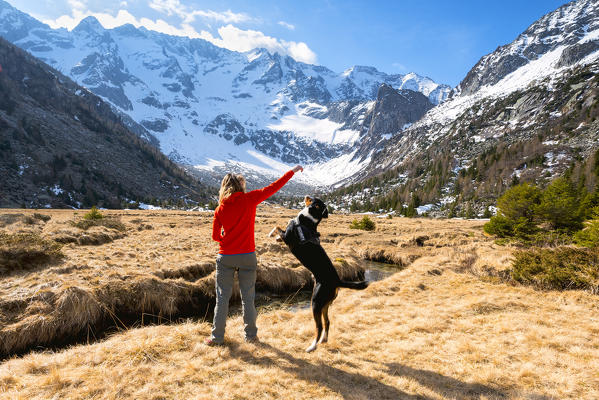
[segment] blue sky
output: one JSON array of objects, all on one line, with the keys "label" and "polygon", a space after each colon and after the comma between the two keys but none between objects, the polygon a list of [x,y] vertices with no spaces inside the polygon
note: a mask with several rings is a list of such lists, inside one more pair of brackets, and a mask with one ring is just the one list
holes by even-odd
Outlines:
[{"label": "blue sky", "polygon": [[457,1],[437,0],[356,1],[318,0],[285,1],[267,0],[70,0],[8,0],[13,6],[55,27],[73,28],[84,16],[95,15],[106,28],[128,23],[167,33],[203,38],[223,47],[243,52],[257,46],[288,54],[299,60],[323,65],[340,72],[354,65],[370,65],[388,73],[402,73],[413,72],[430,77],[436,81],[456,86],[481,56],[493,51],[496,47],[510,42],[538,18],[568,2],[563,0],[505,0],[499,1],[461,0]]}]

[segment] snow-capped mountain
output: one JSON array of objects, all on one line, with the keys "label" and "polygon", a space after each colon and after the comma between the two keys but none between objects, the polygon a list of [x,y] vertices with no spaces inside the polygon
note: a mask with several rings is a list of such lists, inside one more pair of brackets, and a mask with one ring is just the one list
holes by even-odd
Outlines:
[{"label": "snow-capped mountain", "polygon": [[[560,68],[573,65],[599,49],[599,7],[597,1],[591,0],[580,0],[571,2],[544,16],[535,22],[511,43],[497,48],[494,52],[481,58],[456,88],[456,92],[462,95],[469,95],[486,86],[494,86],[511,74],[522,67],[535,63],[537,67],[534,75],[522,76],[527,81],[545,76]],[[546,71],[539,71],[542,67]]]},{"label": "snow-capped mountain", "polygon": [[[369,160],[369,151],[360,151],[361,157],[357,159],[359,140],[369,132],[362,124],[374,106],[380,84],[386,84],[405,93],[416,91],[427,99],[418,115],[447,98],[451,88],[413,73],[389,75],[370,67],[356,66],[338,74],[323,66],[309,65],[260,48],[242,54],[217,47],[204,40],[171,36],[128,25],[106,30],[94,17],[85,18],[74,30],[52,29],[0,0],[0,34],[111,103],[134,131],[150,140],[155,136],[161,150],[173,160],[205,172],[236,164],[241,169],[250,169],[267,174],[285,168],[285,164],[301,163],[313,165],[304,176],[312,183],[328,184],[354,173]],[[347,160],[353,160],[353,168],[347,168]]]},{"label": "snow-capped mountain", "polygon": [[0,37],[0,177],[0,207],[90,207],[94,205],[113,208],[128,205],[134,200],[165,204],[206,204],[214,192],[191,177],[154,147],[128,130],[106,102],[39,60]]},{"label": "snow-capped mountain", "polygon": [[[430,110],[417,122],[394,138],[387,151],[397,156],[387,156],[387,163],[374,158],[372,166],[364,171],[378,169],[398,163],[411,155],[427,150],[431,143],[444,139],[455,131],[456,126],[455,121],[462,116],[471,115],[473,119],[483,114],[482,105],[494,103],[515,93],[539,86],[551,94],[554,82],[562,80],[576,67],[590,64],[599,59],[599,0],[578,0],[567,4],[544,16],[534,23],[511,43],[500,47],[494,52],[481,58],[454,91],[449,99]],[[509,122],[513,127],[518,123],[533,126],[534,122],[529,116],[521,115],[521,119]]]},{"label": "snow-capped mountain", "polygon": [[[431,109],[418,121],[407,128],[392,132],[383,149],[373,154],[369,165],[344,182],[356,182],[396,168],[400,178],[394,175],[390,181],[408,194],[418,193],[419,198],[443,205],[457,200],[456,192],[462,201],[476,201],[489,204],[515,180],[524,179],[542,184],[544,180],[558,175],[578,160],[593,159],[593,154],[599,146],[599,121],[596,116],[599,99],[599,0],[577,0],[564,5],[535,22],[512,42],[481,58],[447,100]],[[409,198],[402,198],[405,204],[409,203]]]}]

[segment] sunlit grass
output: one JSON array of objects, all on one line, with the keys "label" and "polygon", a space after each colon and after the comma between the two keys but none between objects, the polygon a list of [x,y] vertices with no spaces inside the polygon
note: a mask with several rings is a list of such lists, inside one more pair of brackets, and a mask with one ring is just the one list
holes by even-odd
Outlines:
[{"label": "sunlit grass", "polygon": [[[511,267],[512,248],[498,246],[482,234],[482,222],[449,220],[376,219],[376,232],[351,230],[348,225],[356,216],[332,215],[321,227],[323,246],[340,266],[355,253],[378,250],[409,260],[401,271],[361,292],[342,289],[331,310],[332,322],[330,340],[308,355],[303,351],[313,336],[313,322],[310,310],[291,311],[286,308],[263,308],[258,320],[260,344],[244,343],[242,317],[234,315],[227,324],[226,346],[212,348],[202,344],[210,331],[210,323],[194,321],[128,330],[91,345],[81,345],[52,353],[33,353],[0,363],[0,398],[72,398],[367,399],[550,399],[554,398],[599,399],[599,319],[599,302],[596,296],[580,291],[543,291],[504,283],[500,274]],[[94,313],[92,305],[80,301],[80,290],[92,290],[107,282],[123,282],[111,290],[131,294],[130,301],[164,301],[147,286],[130,286],[134,282],[151,282],[149,276],[183,285],[194,284],[194,276],[206,273],[201,265],[214,262],[216,247],[209,237],[211,217],[208,213],[140,212],[115,212],[127,226],[127,236],[98,246],[64,245],[65,262],[33,273],[11,274],[0,282],[0,297],[3,302],[37,298],[24,305],[31,319],[53,312],[43,307],[51,296],[60,296],[63,308],[75,307],[78,313]],[[260,267],[303,270],[285,249],[265,238],[274,224],[283,225],[295,212],[265,207],[259,209],[256,234]],[[13,231],[35,229],[43,236],[66,227],[74,212],[51,211],[52,218],[45,226],[14,224],[4,228]],[[148,292],[145,297],[136,297],[134,292]],[[139,225],[150,225],[153,229],[136,229]],[[13,318],[12,324],[25,323]]]}]

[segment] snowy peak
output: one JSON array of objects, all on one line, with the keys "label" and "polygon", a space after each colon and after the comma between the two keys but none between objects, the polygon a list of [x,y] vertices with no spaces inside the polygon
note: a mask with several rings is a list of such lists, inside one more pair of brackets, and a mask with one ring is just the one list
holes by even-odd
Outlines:
[{"label": "snowy peak", "polygon": [[474,93],[485,86],[495,85],[508,75],[522,67],[554,51],[559,51],[562,57],[554,61],[550,67],[556,68],[573,65],[599,49],[599,0],[577,0],[569,3],[542,17],[521,34],[510,44],[498,47],[496,51],[481,58],[478,62],[459,85],[456,92],[462,95],[469,95]]},{"label": "snowy peak", "polygon": [[[98,34],[103,33],[105,29],[101,24],[96,17],[92,16],[88,16],[80,21],[80,23],[72,31],[77,34],[84,32],[91,34]],[[129,27],[128,29],[131,33],[132,30]],[[133,27],[129,24],[128,26]]]},{"label": "snowy peak", "polygon": [[[94,16],[83,19],[72,31],[52,29],[0,1],[8,11],[0,11],[0,34],[85,87],[111,104],[116,112],[141,136],[159,142],[160,149],[172,159],[199,169],[204,169],[236,163],[237,167],[278,173],[290,163],[314,164],[331,162],[340,157],[351,159],[359,146],[359,140],[369,128],[366,116],[373,109],[381,83],[402,91],[409,89],[418,93],[422,99],[405,95],[402,102],[397,102],[402,119],[412,119],[404,111],[411,115],[425,112],[431,104],[440,103],[446,98],[450,88],[413,73],[406,75],[390,75],[368,66],[355,66],[340,74],[322,66],[311,65],[263,48],[241,53],[218,47],[204,40],[169,35],[127,25],[106,30]],[[338,161],[329,175],[342,178],[352,172]],[[19,24],[9,22],[14,20],[23,21]],[[362,147],[366,154],[372,150]]]},{"label": "snowy peak", "polygon": [[13,7],[8,3],[2,0],[0,0],[0,35],[9,41],[13,41],[21,39],[27,36],[29,31],[38,28],[48,28],[46,25],[28,15],[21,12]]}]

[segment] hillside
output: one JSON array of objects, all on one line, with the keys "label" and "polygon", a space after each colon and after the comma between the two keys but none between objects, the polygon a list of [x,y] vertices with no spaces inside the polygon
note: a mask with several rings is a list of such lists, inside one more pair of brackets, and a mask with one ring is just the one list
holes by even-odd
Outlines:
[{"label": "hillside", "polygon": [[118,208],[131,201],[205,202],[212,193],[162,154],[153,146],[130,131],[108,105],[98,97],[24,51],[0,38],[0,155],[0,171],[2,175],[0,207],[76,207],[97,205]]},{"label": "hillside", "polygon": [[[474,215],[481,215],[507,187],[518,182],[534,182],[542,186],[551,179],[574,167],[576,178],[583,176],[588,189],[594,190],[597,180],[596,165],[599,129],[597,121],[599,54],[597,39],[599,32],[599,3],[595,0],[579,0],[567,4],[537,21],[513,42],[482,58],[473,68],[447,101],[431,109],[421,119],[404,130],[392,134],[381,150],[374,154],[368,166],[350,178],[336,185],[340,187],[354,184],[334,192],[331,197],[340,206],[348,208],[353,203],[356,209],[397,209],[412,204],[437,214],[448,215],[451,208],[463,214],[469,208]],[[371,198],[372,193],[380,195],[375,199]]]}]

